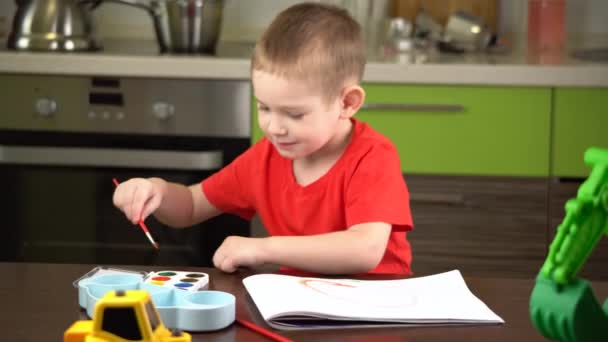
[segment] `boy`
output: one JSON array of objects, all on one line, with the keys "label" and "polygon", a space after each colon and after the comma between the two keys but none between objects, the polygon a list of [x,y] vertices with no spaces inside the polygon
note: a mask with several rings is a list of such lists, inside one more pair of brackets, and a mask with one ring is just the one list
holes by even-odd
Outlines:
[{"label": "boy", "polygon": [[342,9],[316,3],[305,3],[292,6],[278,15],[256,45],[251,62],[252,83],[258,107],[258,124],[266,136],[223,169],[198,184],[187,187],[157,178],[128,180],[117,187],[113,202],[134,223],[152,213],[162,222],[173,227],[187,227],[225,212],[249,219],[257,212],[269,233],[270,237],[256,238],[229,236],[217,250],[213,258],[214,266],[226,272],[233,272],[239,267],[251,267],[266,264],[281,264],[284,270],[295,270],[323,274],[350,274],[371,273],[410,274],[411,250],[404,233],[412,228],[408,191],[402,176],[397,152],[392,144],[369,126],[352,118],[364,102],[365,93],[360,84],[365,64],[365,50],[359,25]]}]

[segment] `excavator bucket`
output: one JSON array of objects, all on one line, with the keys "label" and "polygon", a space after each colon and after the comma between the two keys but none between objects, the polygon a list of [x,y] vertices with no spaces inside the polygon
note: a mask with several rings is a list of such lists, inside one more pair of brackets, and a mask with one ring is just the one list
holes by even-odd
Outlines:
[{"label": "excavator bucket", "polygon": [[543,277],[539,277],[533,290],[531,297],[530,313],[534,326],[543,336],[551,340],[566,342],[608,341],[608,300],[601,308],[588,282],[580,278],[566,286],[559,285]]}]

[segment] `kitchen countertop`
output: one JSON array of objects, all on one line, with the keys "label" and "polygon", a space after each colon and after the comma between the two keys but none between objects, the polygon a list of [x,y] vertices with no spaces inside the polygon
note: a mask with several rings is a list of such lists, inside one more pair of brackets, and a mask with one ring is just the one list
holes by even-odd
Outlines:
[{"label": "kitchen countertop", "polygon": [[[383,55],[369,58],[363,82],[384,83],[477,85],[548,86],[599,87],[608,87],[608,62],[592,62],[575,59],[567,52],[548,54],[529,53],[523,49],[514,49],[508,53],[444,54],[432,50],[424,53]],[[252,44],[219,43],[217,56],[160,55],[154,42],[112,41],[107,43],[102,52],[64,53],[0,51],[0,73],[76,75],[196,79],[249,79],[249,54]]]}]

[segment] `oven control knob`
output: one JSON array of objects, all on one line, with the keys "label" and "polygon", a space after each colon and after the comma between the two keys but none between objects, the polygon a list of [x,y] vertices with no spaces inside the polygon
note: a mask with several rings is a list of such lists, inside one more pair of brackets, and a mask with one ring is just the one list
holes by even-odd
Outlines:
[{"label": "oven control knob", "polygon": [[55,113],[57,109],[57,104],[55,100],[47,98],[41,98],[36,100],[35,107],[36,112],[41,116],[46,117],[48,117]]},{"label": "oven control knob", "polygon": [[153,104],[153,114],[157,119],[161,121],[165,121],[167,120],[174,115],[175,110],[173,105],[169,103],[165,102],[157,102]]}]

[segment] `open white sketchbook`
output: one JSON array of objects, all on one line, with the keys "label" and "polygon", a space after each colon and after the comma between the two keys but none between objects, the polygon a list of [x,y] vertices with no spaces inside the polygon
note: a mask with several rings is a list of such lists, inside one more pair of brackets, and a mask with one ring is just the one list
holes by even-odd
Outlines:
[{"label": "open white sketchbook", "polygon": [[243,280],[244,285],[267,323],[274,328],[283,330],[332,328],[407,325],[489,324],[504,323],[502,319],[491,310],[469,290],[459,271],[454,270],[449,272],[423,277],[395,280],[361,280],[300,277],[272,274],[262,274],[250,276]]}]

